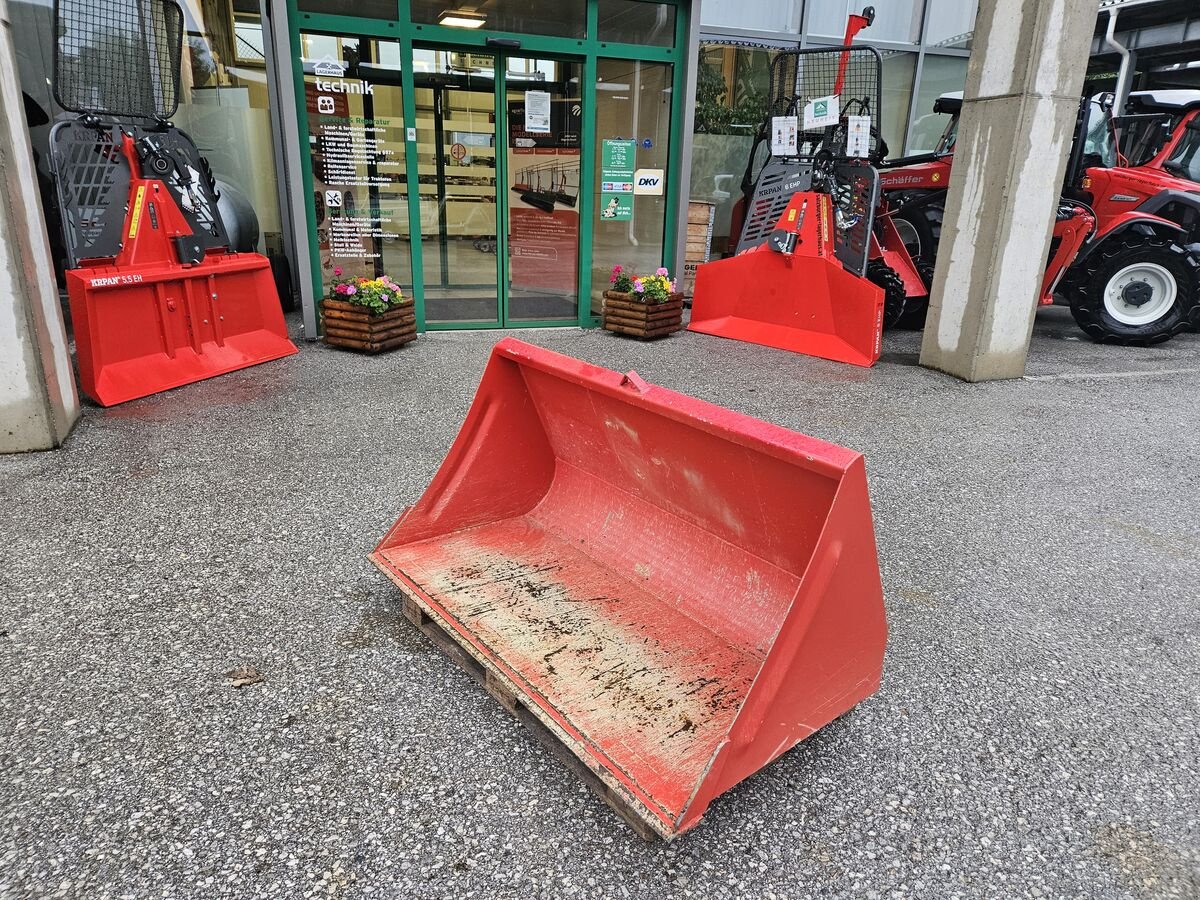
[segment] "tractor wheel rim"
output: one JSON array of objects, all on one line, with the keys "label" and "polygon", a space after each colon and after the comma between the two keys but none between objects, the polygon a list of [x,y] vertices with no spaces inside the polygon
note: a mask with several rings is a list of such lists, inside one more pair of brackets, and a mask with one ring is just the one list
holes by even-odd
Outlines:
[{"label": "tractor wheel rim", "polygon": [[894,224],[901,240],[911,256],[915,257],[921,254],[921,244],[920,237],[912,224],[904,219],[898,218],[894,218]]},{"label": "tractor wheel rim", "polygon": [[[1135,263],[1122,269],[1110,278],[1104,292],[1104,302],[1106,310],[1112,318],[1123,324],[1137,326],[1153,323],[1169,312],[1175,303],[1178,290],[1174,276],[1164,267],[1155,263]],[[1149,298],[1132,302],[1145,294],[1149,288]]]}]

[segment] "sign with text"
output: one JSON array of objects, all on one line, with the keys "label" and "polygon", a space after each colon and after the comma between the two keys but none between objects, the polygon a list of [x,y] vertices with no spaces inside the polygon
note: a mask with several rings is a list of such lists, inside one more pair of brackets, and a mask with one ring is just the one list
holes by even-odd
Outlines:
[{"label": "sign with text", "polygon": [[402,120],[375,114],[377,101],[384,108],[399,109],[399,87],[375,84],[349,75],[344,64],[322,59],[313,65],[311,75],[306,71],[304,84],[317,217],[317,239],[325,280],[333,280],[336,269],[348,276],[376,277],[387,272],[401,279],[407,270],[407,248],[397,240],[407,226],[406,188]]},{"label": "sign with text", "polygon": [[525,123],[525,132],[532,134],[549,134],[551,130],[551,94],[545,91],[535,90],[527,90],[524,95],[525,107],[524,111]]},{"label": "sign with text", "polygon": [[664,195],[665,179],[663,169],[646,169],[637,169],[634,178],[634,195],[660,196]]},{"label": "sign with text", "polygon": [[579,152],[582,115],[582,106],[578,99],[556,98],[546,92],[545,128],[540,128],[543,113],[536,113],[532,123],[541,130],[529,129],[528,95],[545,93],[537,91],[528,91],[523,99],[508,101],[509,147],[531,155],[539,151],[549,150]]},{"label": "sign with text", "polygon": [[846,155],[853,158],[868,158],[870,149],[870,136],[871,120],[870,116],[855,115],[847,117],[847,144]]},{"label": "sign with text", "polygon": [[826,127],[837,125],[839,118],[839,99],[837,95],[830,95],[825,97],[815,98],[805,105],[803,115],[803,125],[805,132]]},{"label": "sign with text", "polygon": [[795,157],[798,153],[798,120],[796,116],[777,116],[771,118],[771,155],[782,157]]},{"label": "sign with text", "polygon": [[635,179],[635,160],[637,143],[633,140],[603,140],[601,159],[601,198],[599,206],[599,217],[605,221],[630,221],[633,217],[633,199]]}]

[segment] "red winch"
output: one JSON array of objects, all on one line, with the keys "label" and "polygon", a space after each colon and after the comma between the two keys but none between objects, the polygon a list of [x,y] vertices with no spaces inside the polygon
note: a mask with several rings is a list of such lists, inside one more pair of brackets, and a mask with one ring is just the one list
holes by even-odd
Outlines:
[{"label": "red winch", "polygon": [[54,88],[59,104],[82,115],[54,126],[50,140],[67,252],[66,276],[82,390],[98,403],[109,406],[298,352],[288,337],[268,258],[256,253],[234,252],[218,207],[219,194],[210,168],[190,138],[168,122],[178,104],[183,12],[173,0],[119,0],[104,6],[103,17],[124,39],[92,42],[97,10],[83,0],[60,0],[56,5],[58,43]]}]

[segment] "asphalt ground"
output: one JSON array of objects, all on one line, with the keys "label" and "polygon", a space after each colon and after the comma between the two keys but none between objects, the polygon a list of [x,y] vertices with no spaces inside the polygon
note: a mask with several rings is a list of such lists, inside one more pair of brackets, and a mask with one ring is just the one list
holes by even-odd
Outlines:
[{"label": "asphalt ground", "polygon": [[[376,359],[306,344],[298,356],[106,410],[90,407],[62,451],[0,459],[0,897],[10,898],[497,897],[1200,898],[1200,335],[1146,350],[1099,346],[1082,339],[1062,309],[1040,313],[1027,379],[973,386],[916,366],[917,334],[889,333],[883,360],[870,371],[686,332],[649,345],[599,332],[529,330],[519,337],[861,451],[867,459],[890,629],[883,684],[876,695],[716,801],[699,827],[671,844],[646,844],[400,615],[398,592],[367,560],[367,552],[429,481],[457,430],[497,332],[439,333]],[[225,673],[248,664],[263,680],[234,689]]]}]

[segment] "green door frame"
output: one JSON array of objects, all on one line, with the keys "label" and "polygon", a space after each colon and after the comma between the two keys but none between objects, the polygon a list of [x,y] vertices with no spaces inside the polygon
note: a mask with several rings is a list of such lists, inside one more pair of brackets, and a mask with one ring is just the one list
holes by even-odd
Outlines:
[{"label": "green door frame", "polygon": [[[594,208],[597,60],[610,58],[672,64],[672,99],[662,265],[671,265],[676,248],[681,184],[682,126],[685,102],[680,102],[686,82],[689,0],[656,0],[676,6],[674,46],[667,48],[599,41],[599,0],[586,0],[586,38],[578,39],[503,32],[484,32],[412,23],[410,0],[398,0],[395,20],[300,11],[295,0],[286,0],[291,44],[302,175],[306,195],[304,207],[309,235],[316,234],[316,211],[300,33],[313,32],[396,41],[400,44],[402,104],[406,130],[417,120],[412,65],[414,44],[466,50],[476,49],[497,56],[543,56],[582,60],[581,98],[583,109],[580,161],[578,283],[578,316],[575,324],[582,328],[598,327],[599,319],[591,314],[591,258]],[[509,327],[502,324],[440,323],[426,325],[418,166],[409,162],[416,159],[416,142],[405,140],[405,160],[413,289],[418,331]],[[507,200],[497,203],[498,276],[507,279],[507,221],[501,229],[500,213],[507,210]],[[312,240],[309,270],[315,297],[321,297],[323,281],[317,244]],[[506,162],[497,146],[497,194],[507,182]],[[497,117],[506,94],[504,73],[498,71],[496,89]],[[537,322],[521,321],[518,327],[563,327],[565,320]],[[519,48],[488,47],[489,38],[519,42]]]}]

